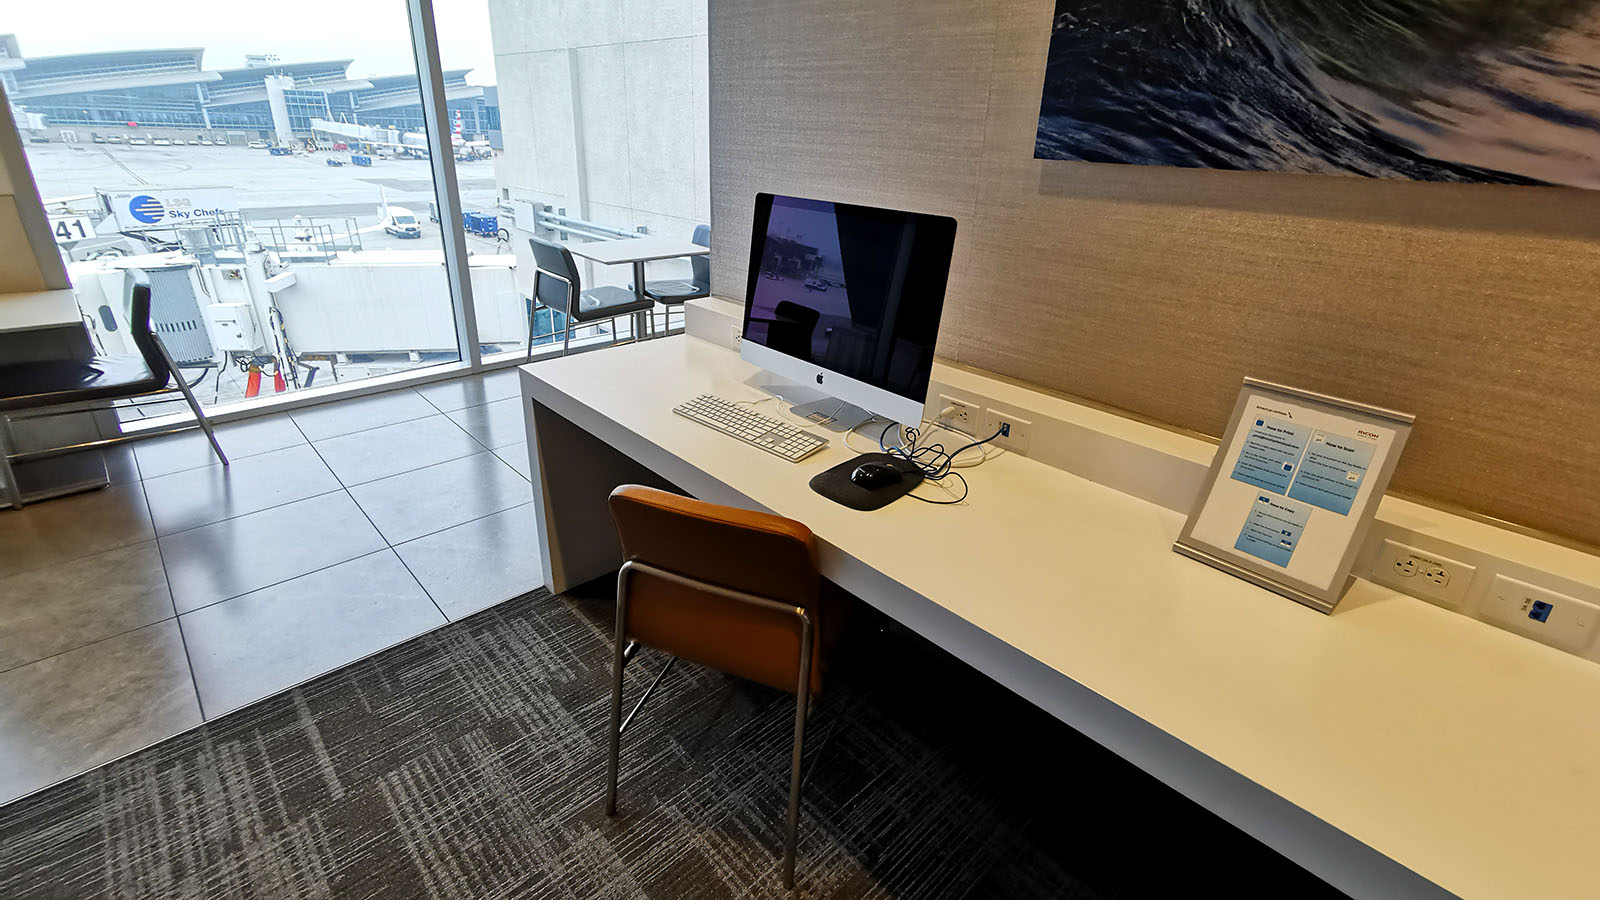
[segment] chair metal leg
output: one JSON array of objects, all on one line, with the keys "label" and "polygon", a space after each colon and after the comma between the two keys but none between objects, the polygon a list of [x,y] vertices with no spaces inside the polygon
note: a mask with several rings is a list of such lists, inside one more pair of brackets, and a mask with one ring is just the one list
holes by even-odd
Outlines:
[{"label": "chair metal leg", "polygon": [[[804,733],[809,704],[814,626],[809,613],[803,608],[702,582],[634,560],[628,560],[621,567],[618,576],[611,713],[607,772],[606,815],[615,815],[621,738],[624,724],[622,713],[623,673],[627,660],[635,652],[626,641],[628,580],[635,571],[645,571],[651,576],[778,612],[796,615],[801,624],[790,791],[784,838],[783,876],[785,888],[794,888],[801,786],[803,782]],[[670,667],[670,663],[655,680],[660,681]]]},{"label": "chair metal leg", "polygon": [[565,322],[562,356],[567,356],[570,352],[570,343],[573,326],[573,321],[570,316],[564,316]]},{"label": "chair metal leg", "polygon": [[[647,299],[645,292],[645,263],[637,261],[632,264],[634,283],[634,293],[636,300],[643,301]],[[653,336],[653,320],[651,321],[648,336],[643,329],[648,312],[642,311],[634,314],[635,341],[641,341]]]},{"label": "chair metal leg", "polygon": [[647,688],[636,704],[623,720],[619,728],[619,732],[625,732],[631,723],[644,706],[665,676],[669,673],[678,658],[669,656],[668,661]]},{"label": "chair metal leg", "polygon": [[625,562],[618,575],[616,624],[615,629],[613,677],[605,805],[606,816],[616,815],[616,800],[618,787],[620,746],[622,731],[622,709],[623,677],[629,651],[625,643],[627,605],[627,582],[632,566]]},{"label": "chair metal leg", "polygon": [[539,281],[541,273],[539,269],[535,268],[532,281],[532,294],[529,300],[528,327],[528,337],[526,361],[531,362],[531,355],[535,334],[536,309],[541,305],[539,299]]},{"label": "chair metal leg", "polygon": [[[802,777],[802,788],[809,782],[819,763],[826,756],[828,746],[834,734],[839,729],[841,721],[849,721],[858,702],[853,698],[846,698],[842,704],[830,706],[819,744],[815,735],[812,736],[811,758]],[[810,709],[808,705],[807,715],[808,721]]]},{"label": "chair metal leg", "polygon": [[199,425],[204,432],[216,456],[223,466],[227,467],[230,463],[215,436],[210,422],[197,400],[163,343],[157,337],[156,344],[172,376],[194,414]]},{"label": "chair metal leg", "polygon": [[805,720],[807,716],[811,670],[813,630],[810,617],[802,610],[797,610],[802,622],[799,673],[797,689],[796,712],[791,769],[791,781],[785,837],[783,868],[785,889],[793,889],[795,885],[796,850],[802,776],[802,762]]},{"label": "chair metal leg", "polygon": [[10,507],[16,509],[23,508],[24,501],[16,475],[10,461],[13,445],[9,416],[0,413],[0,480],[3,480],[7,500]]}]

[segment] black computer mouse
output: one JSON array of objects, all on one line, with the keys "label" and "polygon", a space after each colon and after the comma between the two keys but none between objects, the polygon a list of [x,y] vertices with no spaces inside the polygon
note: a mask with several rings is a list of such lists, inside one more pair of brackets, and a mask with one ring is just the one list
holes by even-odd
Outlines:
[{"label": "black computer mouse", "polygon": [[874,490],[894,485],[902,480],[902,473],[892,464],[885,462],[867,462],[854,469],[850,476],[851,483],[869,490]]}]

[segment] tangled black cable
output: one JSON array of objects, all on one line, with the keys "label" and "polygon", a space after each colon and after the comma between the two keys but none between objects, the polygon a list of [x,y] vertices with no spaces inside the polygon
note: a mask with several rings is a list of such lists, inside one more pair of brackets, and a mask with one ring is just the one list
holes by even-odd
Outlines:
[{"label": "tangled black cable", "polygon": [[963,502],[968,495],[970,488],[964,477],[954,470],[954,460],[963,452],[989,443],[1000,437],[1004,429],[998,430],[988,438],[973,441],[960,447],[953,452],[946,452],[942,443],[937,442],[923,447],[917,447],[917,441],[921,435],[917,428],[904,428],[900,434],[900,445],[892,448],[886,445],[885,438],[896,423],[890,422],[883,429],[878,440],[879,447],[883,452],[900,457],[910,462],[922,472],[926,481],[939,482],[948,477],[953,477],[961,482],[962,490],[961,496],[953,500],[933,500],[910,493],[906,495],[923,502],[939,505],[951,505]]}]

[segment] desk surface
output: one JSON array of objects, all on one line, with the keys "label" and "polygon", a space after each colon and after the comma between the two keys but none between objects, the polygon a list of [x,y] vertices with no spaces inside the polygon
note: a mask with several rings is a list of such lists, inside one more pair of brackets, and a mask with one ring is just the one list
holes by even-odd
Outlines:
[{"label": "desk surface", "polygon": [[575,255],[606,265],[642,262],[709,254],[709,248],[686,239],[661,236],[646,236],[637,238],[567,244],[568,249]]},{"label": "desk surface", "polygon": [[46,329],[81,325],[82,317],[73,290],[55,290],[51,291],[0,294],[0,332],[13,332]]},{"label": "desk surface", "polygon": [[[1466,897],[1591,896],[1597,879],[1589,864],[1591,836],[1600,829],[1600,666],[1363,581],[1357,582],[1333,616],[1321,614],[1171,552],[1183,516],[1024,457],[1004,454],[966,473],[972,492],[964,505],[935,507],[904,499],[874,513],[852,512],[809,491],[809,477],[854,455],[839,442],[794,465],[675,415],[671,406],[704,392],[735,400],[763,396],[743,382],[757,370],[729,351],[687,336],[528,365],[524,384],[534,399],[686,488],[712,478],[766,509],[804,521],[820,536],[829,575],[855,590],[878,573],[1048,668],[1059,691],[1086,689],[1267,791],[1269,804],[1290,804],[1445,889]],[[1210,781],[1189,783],[1157,753],[1131,744],[1116,750],[1214,810],[1229,804]],[[1305,863],[1257,821],[1252,833]]]}]

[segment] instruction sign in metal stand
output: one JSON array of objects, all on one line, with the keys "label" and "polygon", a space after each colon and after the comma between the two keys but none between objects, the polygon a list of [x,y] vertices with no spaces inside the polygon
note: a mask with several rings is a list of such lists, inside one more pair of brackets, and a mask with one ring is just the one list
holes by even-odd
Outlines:
[{"label": "instruction sign in metal stand", "polygon": [[1352,579],[1350,571],[1415,420],[1411,415],[1247,377],[1199,497],[1173,549],[1321,611],[1330,614]]}]

